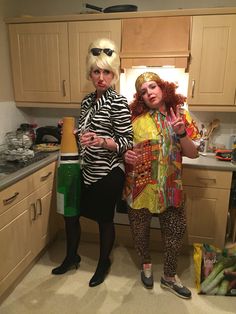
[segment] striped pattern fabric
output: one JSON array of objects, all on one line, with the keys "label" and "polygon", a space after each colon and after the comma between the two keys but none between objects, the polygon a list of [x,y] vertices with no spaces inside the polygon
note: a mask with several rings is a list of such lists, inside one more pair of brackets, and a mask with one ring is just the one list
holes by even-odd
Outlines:
[{"label": "striped pattern fabric", "polygon": [[101,147],[97,147],[93,146],[89,147],[80,147],[80,154],[85,165],[83,168],[83,176],[85,184],[92,184],[106,175],[114,168],[123,163],[123,154],[127,149],[132,147],[133,135],[130,112],[126,98],[120,95],[110,87],[102,96],[100,99],[96,100],[96,92],[87,95],[82,102],[78,129],[80,136],[83,130],[94,132],[99,136],[106,138],[113,138],[117,145],[117,151],[113,152]]}]

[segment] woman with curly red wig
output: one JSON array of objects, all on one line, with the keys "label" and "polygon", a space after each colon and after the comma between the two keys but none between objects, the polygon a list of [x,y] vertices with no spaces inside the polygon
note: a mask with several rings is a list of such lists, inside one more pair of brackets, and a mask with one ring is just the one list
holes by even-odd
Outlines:
[{"label": "woman with curly red wig", "polygon": [[180,113],[180,106],[185,102],[185,96],[176,93],[177,86],[173,83],[163,81],[155,72],[145,72],[137,78],[135,85],[137,93],[131,105],[132,121],[134,136],[134,148],[125,152],[126,172],[126,182],[124,192],[128,205],[128,214],[135,247],[141,260],[141,280],[146,288],[153,288],[153,278],[151,258],[149,250],[150,222],[153,215],[158,215],[160,224],[164,247],[164,273],[161,279],[161,287],[166,288],[182,298],[191,298],[191,291],[182,285],[176,274],[177,266],[177,257],[180,251],[186,227],[186,221],[184,209],[182,187],[182,155],[195,159],[198,155],[196,147],[188,134],[185,122]]}]

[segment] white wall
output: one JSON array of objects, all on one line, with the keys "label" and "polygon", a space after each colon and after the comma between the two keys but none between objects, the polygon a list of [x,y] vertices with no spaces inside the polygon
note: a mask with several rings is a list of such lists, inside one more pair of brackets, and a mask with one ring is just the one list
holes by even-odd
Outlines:
[{"label": "white wall", "polygon": [[15,1],[9,0],[0,0],[0,144],[4,143],[4,137],[5,133],[9,131],[14,130],[19,127],[19,124],[29,121],[29,115],[21,110],[17,109],[14,102],[11,74],[9,56],[8,42],[7,29],[3,19],[6,16],[11,15],[15,15],[14,11],[15,5]]}]

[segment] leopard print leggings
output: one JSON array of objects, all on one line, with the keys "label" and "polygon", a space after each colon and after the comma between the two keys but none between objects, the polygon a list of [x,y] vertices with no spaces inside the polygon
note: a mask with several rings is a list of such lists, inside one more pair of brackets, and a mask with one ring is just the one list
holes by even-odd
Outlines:
[{"label": "leopard print leggings", "polygon": [[[176,276],[177,264],[177,258],[180,252],[186,227],[186,219],[185,212],[183,207],[179,208],[171,207],[162,213],[158,215],[160,223],[162,237],[163,241],[164,253],[164,275],[171,277]],[[150,226],[152,215],[148,209],[144,208],[138,210],[130,208],[128,210],[128,214],[130,222],[131,230],[134,242],[135,248],[137,252],[141,259],[141,264],[146,263],[151,263],[151,258],[149,250],[150,230]]]}]

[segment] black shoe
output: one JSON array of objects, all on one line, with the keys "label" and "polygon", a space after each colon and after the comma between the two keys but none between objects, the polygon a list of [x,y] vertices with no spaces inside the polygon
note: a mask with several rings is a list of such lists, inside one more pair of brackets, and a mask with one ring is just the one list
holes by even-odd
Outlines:
[{"label": "black shoe", "polygon": [[57,275],[63,274],[67,272],[69,270],[75,267],[77,269],[79,266],[80,260],[81,262],[81,257],[78,255],[77,255],[72,259],[65,258],[65,259],[61,265],[53,269],[52,270],[52,274]]},{"label": "black shoe", "polygon": [[103,262],[99,262],[99,263],[95,272],[93,276],[89,282],[89,286],[92,287],[94,287],[102,283],[105,279],[109,271],[111,264],[110,260],[108,258],[108,260]]},{"label": "black shoe", "polygon": [[152,264],[150,263],[146,263],[148,264],[144,264],[142,265],[141,276],[141,280],[144,285],[147,289],[152,289],[153,287],[153,281]]}]

